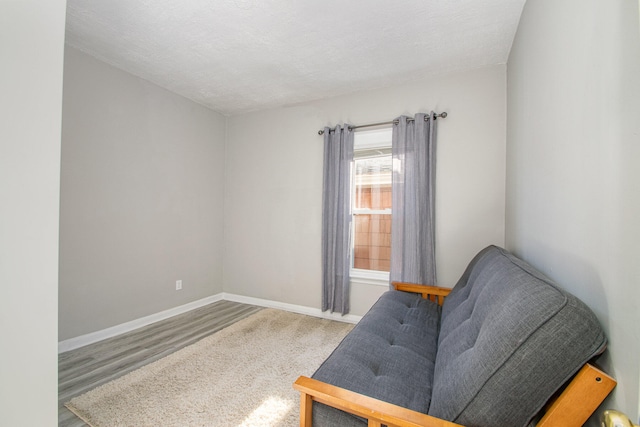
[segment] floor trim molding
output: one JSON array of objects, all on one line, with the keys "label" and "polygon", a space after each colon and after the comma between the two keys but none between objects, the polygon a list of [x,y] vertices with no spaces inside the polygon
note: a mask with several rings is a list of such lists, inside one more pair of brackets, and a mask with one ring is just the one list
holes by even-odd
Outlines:
[{"label": "floor trim molding", "polygon": [[223,293],[223,299],[229,301],[254,305],[269,308],[273,308],[300,314],[321,318],[355,324],[359,322],[362,316],[349,314],[343,315],[336,313],[322,312],[321,309],[304,306],[257,298],[244,296],[235,294]]},{"label": "floor trim molding", "polygon": [[141,327],[196,309],[223,299],[223,294],[221,293],[160,312],[111,327],[94,332],[58,342],[58,353],[61,353],[72,350],[128,332],[132,331]]},{"label": "floor trim molding", "polygon": [[58,354],[72,350],[143,327],[155,322],[159,321],[223,300],[282,310],[316,317],[356,324],[363,316],[347,314],[343,316],[337,313],[322,312],[320,309],[275,301],[227,293],[220,293],[215,295],[147,316],[98,331],[58,342]]}]

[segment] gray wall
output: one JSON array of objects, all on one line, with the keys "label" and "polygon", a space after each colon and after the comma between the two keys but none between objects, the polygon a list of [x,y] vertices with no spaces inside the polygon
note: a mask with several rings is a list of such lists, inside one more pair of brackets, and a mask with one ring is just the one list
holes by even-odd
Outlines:
[{"label": "gray wall", "polygon": [[[123,323],[222,292],[222,266],[225,118],[211,110],[106,64],[68,46],[65,53],[62,142],[60,233],[59,340],[63,340]],[[183,290],[175,291],[175,280],[183,279]]]},{"label": "gray wall", "polygon": [[[500,65],[464,72],[430,76],[416,82],[288,107],[228,117],[224,274],[225,292],[316,308],[321,306],[321,276],[320,265],[323,138],[317,134],[318,129],[339,123],[365,124],[391,120],[400,115],[430,110],[447,111],[450,116],[439,122],[436,228],[438,281],[442,286],[453,286],[473,254],[488,244],[504,244],[504,209],[506,125],[506,66]],[[352,314],[363,314],[387,287],[355,284],[352,289]]]},{"label": "gray wall", "polygon": [[3,344],[0,353],[0,424],[8,426],[54,426],[57,418],[57,310],[60,143],[64,30],[66,2],[62,0],[45,1],[0,1],[0,172],[0,282],[3,288],[0,303],[0,336]]},{"label": "gray wall", "polygon": [[[322,186],[322,139],[316,131],[327,124],[376,122],[433,108],[451,113],[440,125],[437,228],[439,282],[452,287],[474,252],[491,243],[504,245],[504,216],[506,67],[502,65],[448,75],[431,76],[412,84],[227,118],[220,115],[66,46],[63,118],[60,261],[60,340],[74,338],[223,292],[316,308],[320,307],[320,209]],[[386,288],[354,283],[352,294],[353,314],[363,314]],[[184,280],[184,290],[174,290],[176,279]],[[222,277],[223,251],[225,273]]]},{"label": "gray wall", "polygon": [[600,319],[610,340],[610,349],[602,361],[619,382],[612,400],[604,406],[624,411],[637,422],[640,379],[640,320],[638,305],[640,298],[640,199],[640,38],[638,2],[626,0],[601,1],[591,0],[535,0],[526,3],[508,63],[508,104],[506,241],[509,248],[538,267],[592,307]]}]

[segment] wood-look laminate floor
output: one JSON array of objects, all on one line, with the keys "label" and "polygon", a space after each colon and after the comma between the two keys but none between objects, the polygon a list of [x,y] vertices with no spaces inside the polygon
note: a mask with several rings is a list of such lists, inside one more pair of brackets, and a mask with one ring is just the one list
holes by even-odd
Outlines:
[{"label": "wood-look laminate floor", "polygon": [[59,354],[58,381],[58,390],[59,410],[58,423],[59,427],[78,427],[87,425],[67,409],[63,404],[72,398],[174,352],[259,311],[259,307],[227,301],[219,301],[177,316],[157,322],[134,331],[74,350]]}]

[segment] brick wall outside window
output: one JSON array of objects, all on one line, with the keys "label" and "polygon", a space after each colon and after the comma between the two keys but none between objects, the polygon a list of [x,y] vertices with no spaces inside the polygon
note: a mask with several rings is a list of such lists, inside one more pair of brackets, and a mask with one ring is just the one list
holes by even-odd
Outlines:
[{"label": "brick wall outside window", "polygon": [[[367,214],[356,214],[354,218],[355,235],[354,244],[354,268],[382,271],[390,271],[391,241],[391,215]],[[382,209],[391,209],[391,185],[368,187],[359,187],[356,196],[356,206],[361,208]]]}]

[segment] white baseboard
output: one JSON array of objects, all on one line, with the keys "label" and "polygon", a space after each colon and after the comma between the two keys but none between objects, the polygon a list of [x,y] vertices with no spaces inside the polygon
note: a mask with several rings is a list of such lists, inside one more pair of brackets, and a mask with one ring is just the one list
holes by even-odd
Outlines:
[{"label": "white baseboard", "polygon": [[315,308],[244,296],[233,294],[221,293],[167,310],[105,329],[59,342],[58,345],[58,353],[61,353],[72,350],[146,326],[153,323],[193,310],[218,301],[225,300],[269,308],[273,308],[296,313],[327,319],[356,324],[363,316],[351,315],[342,315],[335,313],[327,313]]},{"label": "white baseboard", "polygon": [[58,353],[69,351],[109,338],[128,332],[132,331],[141,327],[193,310],[223,299],[223,294],[221,293],[170,309],[105,329],[58,342]]},{"label": "white baseboard", "polygon": [[262,299],[227,293],[222,294],[224,300],[225,300],[259,306],[269,308],[273,308],[305,315],[321,318],[356,324],[361,320],[362,316],[348,314],[344,315],[333,313],[324,312],[319,309],[305,306],[297,305]]}]

